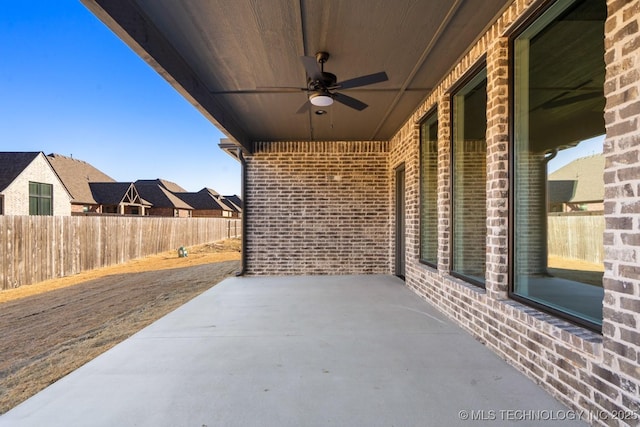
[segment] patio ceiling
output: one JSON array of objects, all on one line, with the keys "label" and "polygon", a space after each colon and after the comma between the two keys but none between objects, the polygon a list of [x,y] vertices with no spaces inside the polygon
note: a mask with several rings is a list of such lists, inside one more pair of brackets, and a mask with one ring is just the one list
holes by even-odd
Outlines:
[{"label": "patio ceiling", "polygon": [[[393,0],[234,0],[187,1],[165,0],[81,0],[95,14],[165,78],[233,141],[249,151],[253,141],[387,140],[394,134],[446,73],[510,0]],[[358,111],[336,102],[322,115],[315,114],[316,106],[302,113],[297,112],[307,100],[305,91],[285,88],[306,88],[306,74],[300,56],[314,56],[320,50],[331,54],[324,70],[337,75],[338,82],[385,70],[389,81],[340,91],[369,105],[367,109]]]}]

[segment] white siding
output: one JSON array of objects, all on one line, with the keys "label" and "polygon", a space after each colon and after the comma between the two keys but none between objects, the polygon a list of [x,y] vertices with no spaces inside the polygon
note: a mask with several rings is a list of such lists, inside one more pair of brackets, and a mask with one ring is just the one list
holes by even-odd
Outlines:
[{"label": "white siding", "polygon": [[29,215],[29,182],[35,182],[52,184],[53,188],[53,215],[58,216],[69,216],[71,212],[70,198],[68,193],[42,153],[40,153],[25,169],[3,192],[4,215]]}]

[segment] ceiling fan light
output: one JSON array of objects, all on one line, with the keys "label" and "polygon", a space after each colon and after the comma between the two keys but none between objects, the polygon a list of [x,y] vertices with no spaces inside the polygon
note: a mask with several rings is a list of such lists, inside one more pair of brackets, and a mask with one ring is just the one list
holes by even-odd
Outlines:
[{"label": "ceiling fan light", "polygon": [[321,107],[325,107],[329,106],[333,104],[333,98],[327,94],[322,92],[314,92],[316,93],[312,93],[309,97],[310,102],[315,106]]}]

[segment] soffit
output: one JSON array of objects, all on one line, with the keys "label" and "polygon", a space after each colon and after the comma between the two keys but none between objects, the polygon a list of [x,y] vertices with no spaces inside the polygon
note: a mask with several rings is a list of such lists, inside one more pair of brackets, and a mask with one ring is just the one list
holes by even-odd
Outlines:
[{"label": "soffit", "polygon": [[[198,108],[232,140],[249,149],[252,141],[359,140],[387,140],[394,134],[442,78],[510,0],[447,0],[431,1],[409,0],[235,0],[187,1],[165,0],[82,0],[86,5]],[[304,91],[271,89],[275,87],[306,87],[306,75],[299,56],[314,56],[317,51],[328,51],[331,56],[324,69],[337,75],[339,81],[381,71],[388,73],[389,81],[342,91],[370,106],[361,112],[335,102],[322,117],[315,114],[316,106],[303,113],[296,113],[307,99]]]}]

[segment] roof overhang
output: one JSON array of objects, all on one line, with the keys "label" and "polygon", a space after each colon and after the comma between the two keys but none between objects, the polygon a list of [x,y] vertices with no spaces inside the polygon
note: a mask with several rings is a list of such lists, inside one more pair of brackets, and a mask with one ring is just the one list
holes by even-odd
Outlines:
[{"label": "roof overhang", "polygon": [[[220,148],[237,158],[238,154],[232,144],[250,154],[254,141],[373,140],[389,140],[452,67],[511,0],[441,0],[435,1],[389,0],[271,0],[267,1],[81,0],[84,4],[227,136]],[[359,111],[336,102],[325,109],[327,114],[317,114],[318,107],[301,108],[307,101],[307,93],[299,88],[306,87],[307,77],[300,56],[315,56],[318,51],[330,52],[330,58],[324,67],[341,81],[385,70],[390,79],[373,85],[343,90],[345,94],[369,105],[366,109]]]}]

